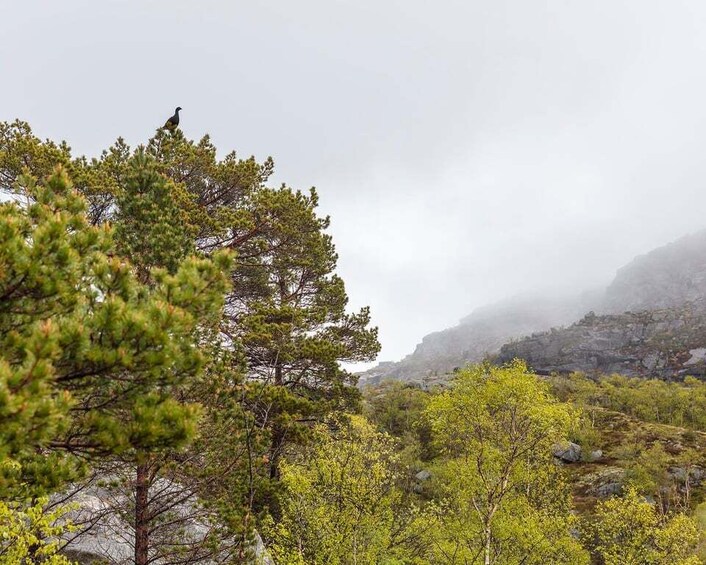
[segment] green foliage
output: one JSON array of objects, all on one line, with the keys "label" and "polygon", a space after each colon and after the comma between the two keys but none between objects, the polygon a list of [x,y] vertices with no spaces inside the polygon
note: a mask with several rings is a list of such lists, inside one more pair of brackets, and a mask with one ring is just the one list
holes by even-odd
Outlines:
[{"label": "green foliage", "polygon": [[696,485],[700,481],[695,480],[695,474],[701,454],[691,449],[684,449],[677,455],[671,455],[667,453],[662,443],[656,442],[649,447],[642,445],[627,457],[626,472],[625,479],[627,484],[640,494],[652,497],[655,501],[657,509],[663,514],[676,510],[687,512],[691,511],[692,494]]},{"label": "green foliage", "polygon": [[267,415],[260,423],[271,431],[270,472],[276,478],[280,458],[288,445],[299,443],[308,435],[310,422],[321,420],[332,411],[349,409],[357,404],[359,396],[353,376],[342,368],[340,363],[369,360],[378,352],[377,329],[369,329],[370,316],[367,307],[354,314],[346,313],[347,299],[343,281],[334,273],[337,257],[330,235],[325,233],[330,220],[316,216],[318,198],[313,188],[309,195],[283,187],[278,190],[260,190],[254,200],[254,215],[262,224],[259,234],[238,250],[247,257],[235,273],[234,285],[242,291],[236,304],[242,309],[229,314],[229,334],[238,335],[248,359],[249,376],[260,384],[253,392],[254,411]]},{"label": "green foliage", "polygon": [[517,361],[506,367],[483,365],[471,367],[458,372],[450,390],[431,398],[428,413],[434,436],[446,458],[436,467],[434,473],[441,502],[439,517],[442,524],[435,542],[435,563],[585,563],[588,558],[569,532],[575,520],[570,513],[569,494],[557,467],[552,462],[551,447],[565,438],[575,418],[574,410],[553,398],[547,385],[528,372],[524,363]]},{"label": "green foliage", "polygon": [[47,510],[48,498],[40,498],[31,505],[23,506],[16,504],[10,504],[0,501],[0,565],[15,565],[23,563],[42,563],[48,565],[70,565],[70,561],[57,553],[62,545],[58,538],[62,534],[74,531],[73,526],[63,517],[71,508],[63,507]]},{"label": "green foliage", "polygon": [[60,169],[42,184],[29,177],[20,177],[24,193],[33,198],[26,207],[10,202],[0,205],[0,370],[0,457],[20,463],[20,472],[4,470],[0,475],[0,492],[4,496],[33,496],[49,492],[81,473],[75,453],[85,458],[137,448],[164,448],[182,443],[194,435],[196,410],[169,398],[168,388],[199,371],[204,355],[194,346],[194,333],[199,321],[220,310],[227,282],[224,276],[232,262],[227,255],[214,256],[213,260],[189,259],[173,275],[159,269],[151,274],[155,284],[148,288],[136,281],[130,265],[113,254],[112,234],[108,227],[90,227],[85,216],[85,200],[73,191],[65,174]]},{"label": "green foliage", "polygon": [[649,448],[643,449],[630,460],[626,475],[626,481],[636,492],[646,494],[655,494],[658,496],[664,495],[669,481],[669,477],[667,470],[669,463],[669,456],[665,451],[663,446],[659,443],[656,443]]},{"label": "green foliage", "polygon": [[695,552],[703,564],[706,560],[706,502],[703,502],[697,506],[694,513],[694,520],[696,521],[699,532],[699,541]]},{"label": "green foliage", "polygon": [[178,197],[189,198],[157,171],[156,163],[147,157],[141,149],[130,162],[130,168],[126,175],[124,188],[117,200],[118,210],[116,214],[115,235],[119,252],[143,272],[142,279],[147,278],[150,269],[157,267],[164,268],[171,273],[175,272],[185,257],[194,252],[194,230],[189,228],[187,215],[178,207]]},{"label": "green foliage", "polygon": [[588,406],[596,406],[630,415],[643,421],[687,427],[696,430],[706,431],[706,383],[688,376],[683,383],[662,381],[657,379],[633,378],[615,375],[595,380],[590,379],[580,374],[574,374],[569,377],[555,377],[552,382],[555,393],[560,398]]},{"label": "green foliage", "polygon": [[320,425],[315,430],[316,441],[310,451],[294,462],[283,462],[281,479],[284,489],[280,520],[269,522],[267,533],[272,542],[270,548],[277,563],[296,564],[424,563],[422,552],[425,544],[420,542],[431,524],[417,509],[404,510],[401,506],[402,494],[396,487],[394,444],[390,437],[377,431],[359,415],[336,423],[332,432]]},{"label": "green foliage", "polygon": [[44,178],[50,175],[57,165],[68,166],[71,161],[70,149],[65,142],[57,144],[49,140],[43,142],[33,134],[28,123],[17,120],[13,122],[0,122],[0,190],[22,193],[22,186],[17,184],[19,177],[26,173],[39,178]]},{"label": "green foliage", "polygon": [[600,561],[606,565],[698,565],[701,561],[692,554],[698,540],[698,529],[694,520],[683,514],[678,514],[668,517],[662,515],[651,505],[641,499],[636,490],[630,488],[624,498],[612,498],[599,504],[593,520],[584,527],[584,536]]},{"label": "green foliage", "polygon": [[425,411],[431,395],[414,385],[393,381],[381,385],[377,387],[368,387],[363,391],[364,397],[364,415],[382,431],[398,439],[398,444],[405,453],[405,457],[411,464],[414,460],[429,461],[437,454],[432,443],[431,432],[428,420],[425,416]]},{"label": "green foliage", "polygon": [[599,427],[595,421],[595,417],[590,410],[580,411],[580,415],[575,425],[570,431],[570,435],[569,439],[582,447],[582,459],[590,458],[591,451],[602,447],[603,435]]}]

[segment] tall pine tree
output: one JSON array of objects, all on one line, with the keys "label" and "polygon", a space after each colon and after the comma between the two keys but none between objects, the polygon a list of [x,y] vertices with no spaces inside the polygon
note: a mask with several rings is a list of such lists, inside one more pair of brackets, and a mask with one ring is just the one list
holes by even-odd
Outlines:
[{"label": "tall pine tree", "polygon": [[342,368],[341,362],[353,362],[373,359],[379,348],[376,329],[369,328],[369,312],[367,308],[352,314],[346,311],[348,299],[342,279],[335,274],[337,255],[330,236],[326,232],[330,219],[317,216],[318,197],[314,189],[308,194],[282,187],[278,190],[259,191],[254,213],[264,225],[261,234],[246,244],[249,249],[259,245],[264,251],[260,254],[246,253],[239,261],[234,284],[242,292],[229,298],[227,312],[230,330],[243,343],[248,359],[249,375],[253,379],[252,406],[260,421],[272,433],[269,453],[270,477],[278,477],[278,463],[288,444],[304,439],[313,423],[321,420],[329,413],[353,408],[359,399],[354,376]]},{"label": "tall pine tree", "polygon": [[81,477],[86,463],[93,464],[109,456],[140,450],[174,449],[194,436],[197,410],[169,393],[184,380],[198,374],[205,357],[194,344],[199,321],[220,314],[230,261],[228,254],[217,254],[212,260],[190,259],[182,262],[172,274],[165,269],[152,271],[149,287],[137,279],[128,263],[116,255],[110,227],[91,227],[87,221],[85,200],[75,192],[61,169],[41,184],[29,176],[19,177],[17,190],[31,198],[27,206],[12,202],[0,204],[0,456],[0,491],[4,500],[20,511],[24,501],[48,494]]}]

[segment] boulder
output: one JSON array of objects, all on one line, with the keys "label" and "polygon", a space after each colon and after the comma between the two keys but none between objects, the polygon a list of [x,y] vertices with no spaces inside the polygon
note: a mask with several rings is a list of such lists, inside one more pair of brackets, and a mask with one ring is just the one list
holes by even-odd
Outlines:
[{"label": "boulder", "polygon": [[593,462],[602,459],[603,455],[603,454],[602,450],[598,449],[598,450],[591,451],[589,455],[589,461]]},{"label": "boulder", "polygon": [[570,442],[566,442],[564,443],[555,445],[552,450],[553,456],[563,462],[568,463],[574,463],[580,461],[582,451],[580,445]]},{"label": "boulder", "polygon": [[[691,484],[700,484],[704,480],[706,473],[703,468],[696,466],[688,468],[688,477]],[[687,469],[680,467],[670,467],[667,472],[674,478],[682,483],[686,482],[687,476]]]}]

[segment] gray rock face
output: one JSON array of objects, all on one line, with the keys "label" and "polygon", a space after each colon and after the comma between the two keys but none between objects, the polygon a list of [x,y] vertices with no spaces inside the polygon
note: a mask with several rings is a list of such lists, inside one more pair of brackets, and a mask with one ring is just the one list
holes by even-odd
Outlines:
[{"label": "gray rock face", "polygon": [[580,461],[582,450],[579,445],[571,442],[565,442],[567,443],[557,444],[552,450],[553,456],[563,462],[568,463],[574,463]]},{"label": "gray rock face", "polygon": [[687,375],[702,375],[706,373],[706,364],[698,353],[706,344],[706,309],[703,301],[672,309],[598,316],[591,313],[578,322],[566,328],[533,335],[517,342],[503,345],[498,356],[498,362],[507,362],[515,358],[525,359],[535,371],[541,374],[577,372],[603,374],[617,373],[629,376],[647,376],[663,378],[677,378]]},{"label": "gray rock face", "polygon": [[[132,509],[131,498],[122,487],[123,477],[118,473],[111,475],[98,475],[86,483],[75,487],[58,498],[68,497],[68,502],[76,506],[67,516],[78,527],[77,531],[68,533],[64,536],[65,546],[61,552],[81,564],[108,563],[115,565],[126,565],[134,562],[135,531],[128,522]],[[181,557],[206,565],[230,564],[238,549],[238,540],[224,538],[220,548],[216,549],[204,542],[218,526],[211,512],[201,504],[196,497],[174,482],[161,479],[155,482],[154,487],[161,495],[170,500],[168,519],[153,527],[152,537],[157,541],[163,541],[165,526],[175,522],[175,530],[170,538],[181,548]],[[275,565],[259,536],[256,532],[250,550],[254,554],[253,565]],[[163,558],[153,555],[152,562],[156,565],[175,562],[168,557]]]},{"label": "gray rock face", "polygon": [[598,471],[590,474],[583,477],[579,484],[582,487],[589,493],[599,497],[604,498],[619,494],[622,490],[622,485],[624,481],[625,473],[624,469],[617,467],[606,467]]},{"label": "gray rock face", "polygon": [[416,492],[421,494],[423,492],[424,488],[423,484],[431,478],[431,473],[427,470],[423,470],[415,474],[415,482],[412,486],[412,489]]},{"label": "gray rock face", "polygon": [[598,496],[602,498],[606,498],[612,496],[618,495],[622,490],[622,484],[618,482],[609,482],[598,486],[595,491]]},{"label": "gray rock face", "polygon": [[678,481],[686,484],[687,478],[692,485],[696,485],[701,484],[706,476],[706,472],[700,467],[694,466],[687,469],[680,467],[672,467],[668,469],[668,473]]},{"label": "gray rock face", "polygon": [[698,365],[706,362],[706,348],[702,347],[689,350],[690,358],[684,364],[685,366]]},{"label": "gray rock face", "polygon": [[635,312],[647,310],[678,308],[685,303],[698,301],[706,297],[706,230],[702,230],[638,257],[618,271],[616,278],[607,289],[603,311],[610,313]]}]

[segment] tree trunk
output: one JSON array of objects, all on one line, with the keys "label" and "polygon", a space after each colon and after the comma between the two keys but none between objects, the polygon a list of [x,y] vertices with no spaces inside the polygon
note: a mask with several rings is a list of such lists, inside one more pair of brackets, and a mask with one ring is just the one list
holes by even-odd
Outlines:
[{"label": "tree trunk", "polygon": [[279,470],[280,450],[284,437],[284,431],[280,424],[274,424],[272,430],[272,438],[270,450],[270,458],[269,462],[270,468],[270,479],[279,480],[280,474]]},{"label": "tree trunk", "polygon": [[[279,470],[279,466],[280,452],[285,435],[285,431],[281,425],[276,420],[273,424],[270,451],[269,466],[270,464],[270,478],[273,479],[278,480],[280,475]],[[278,361],[275,366],[274,377],[274,384],[277,386],[283,386],[283,378],[282,367]],[[278,416],[275,413],[275,418]]]},{"label": "tree trunk", "polygon": [[138,463],[136,470],[135,497],[135,565],[148,565],[149,561],[149,529],[150,523],[148,510],[149,500],[149,465],[142,463]]},{"label": "tree trunk", "polygon": [[487,526],[484,530],[485,541],[484,556],[484,565],[491,565],[491,529]]}]

